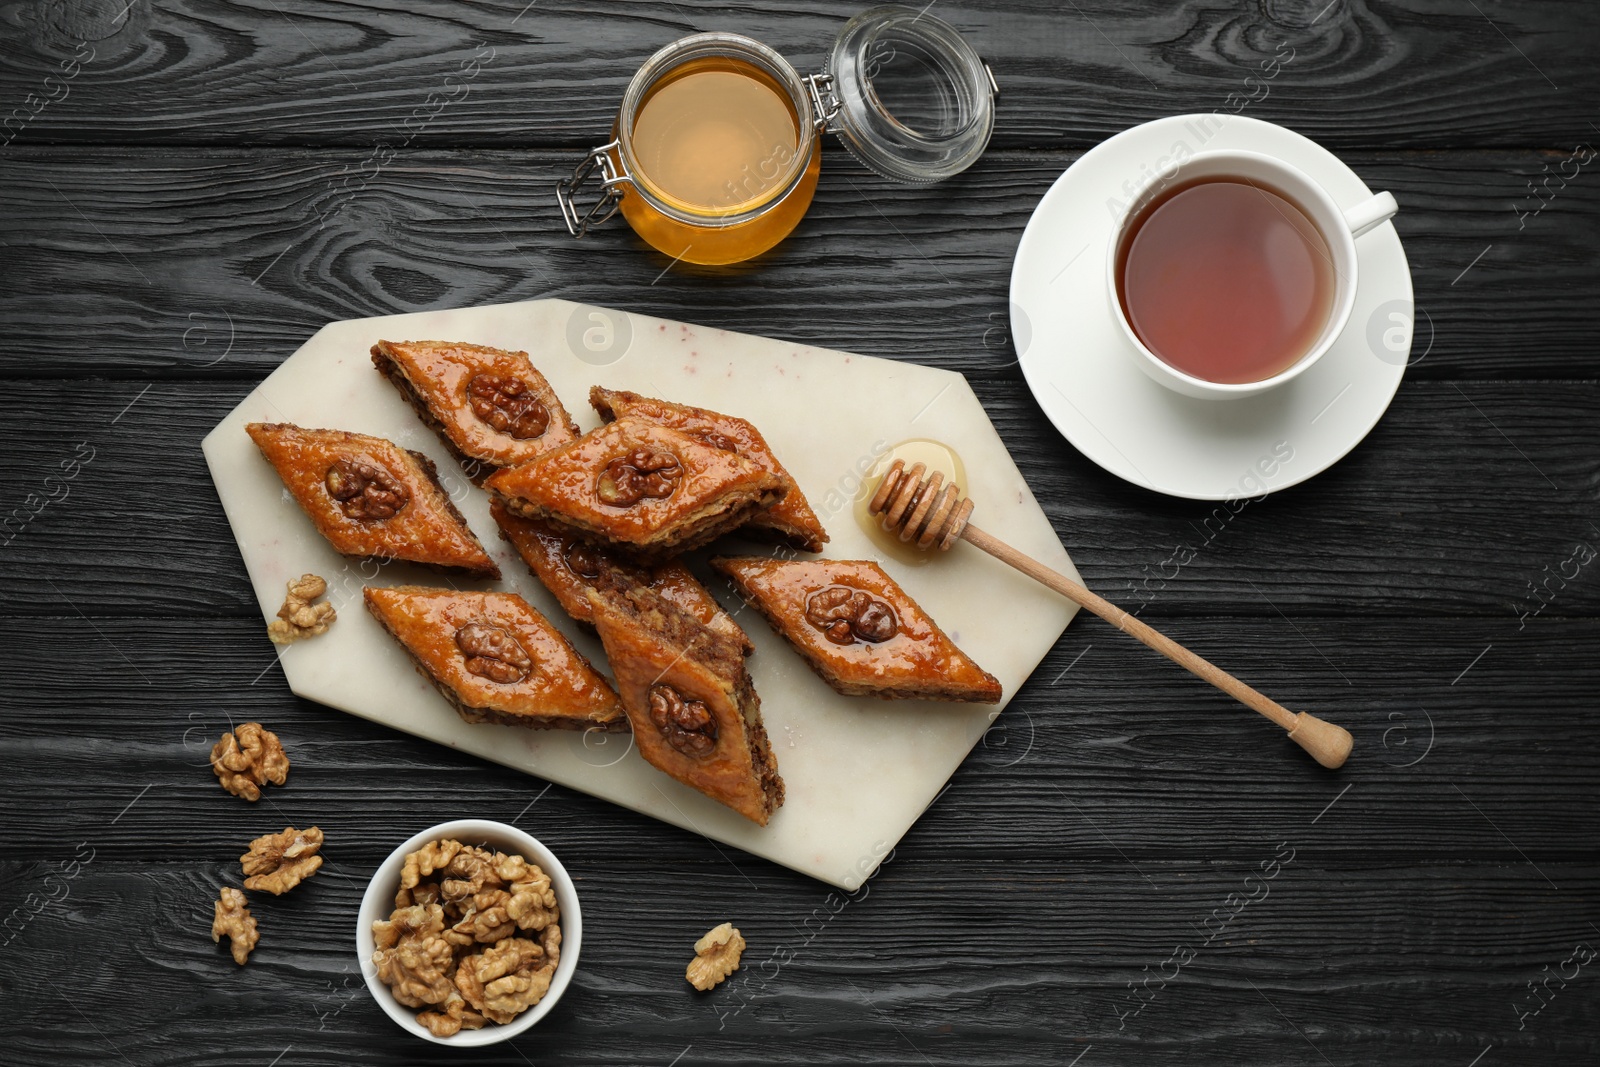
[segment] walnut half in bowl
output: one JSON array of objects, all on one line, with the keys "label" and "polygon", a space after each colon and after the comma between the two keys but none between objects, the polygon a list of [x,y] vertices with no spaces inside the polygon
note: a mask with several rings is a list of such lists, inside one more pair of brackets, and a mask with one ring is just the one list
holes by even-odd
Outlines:
[{"label": "walnut half in bowl", "polygon": [[[556,856],[533,836],[503,823],[471,819],[448,822],[422,831],[400,845],[377,870],[364,895],[358,915],[356,939],[359,964],[374,999],[398,1025],[426,1041],[457,1046],[491,1045],[525,1032],[553,1008],[576,972],[583,924],[573,881]],[[463,965],[470,965],[466,981],[453,977]]]}]

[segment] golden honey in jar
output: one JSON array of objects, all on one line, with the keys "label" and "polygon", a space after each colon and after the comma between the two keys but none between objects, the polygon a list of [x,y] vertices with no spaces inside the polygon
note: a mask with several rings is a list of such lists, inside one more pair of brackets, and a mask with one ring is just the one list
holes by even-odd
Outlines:
[{"label": "golden honey in jar", "polygon": [[[859,161],[892,181],[931,183],[961,172],[980,156],[993,129],[995,88],[992,76],[970,45],[951,27],[924,11],[892,6],[867,11],[848,22],[837,38],[825,72],[802,78],[777,52],[746,36],[704,32],[673,42],[647,60],[629,83],[609,143],[595,149],[556,189],[566,226],[578,238],[619,211],[642,238],[674,261],[722,265],[745,260],[771,249],[794,229],[811,203],[820,173],[820,132],[835,132]],[[595,179],[601,185],[596,203],[579,205],[578,191]]]},{"label": "golden honey in jar", "polygon": [[[707,265],[743,261],[772,247],[793,229],[811,202],[819,169],[813,137],[804,136],[800,109],[779,81],[754,63],[730,55],[696,58],[675,68],[647,89],[633,119],[630,139],[635,187],[650,195],[624,196],[619,209],[635,230],[651,244],[674,258]],[[706,226],[706,219],[717,219],[722,225]]]}]

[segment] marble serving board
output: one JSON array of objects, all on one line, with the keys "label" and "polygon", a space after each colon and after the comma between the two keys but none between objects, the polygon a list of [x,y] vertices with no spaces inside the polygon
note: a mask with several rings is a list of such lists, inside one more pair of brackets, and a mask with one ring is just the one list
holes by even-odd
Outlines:
[{"label": "marble serving board", "polygon": [[[556,300],[539,301],[335,322],[323,327],[234,409],[204,440],[204,453],[266,620],[282,604],[286,582],[308,571],[327,577],[338,620],[326,635],[281,649],[281,664],[293,693],[602,798],[850,890],[857,887],[912,825],[1000,712],[993,706],[851,698],[834,693],[698,559],[691,562],[758,647],[749,662],[788,797],[764,829],[657,771],[638,757],[629,736],[466,724],[363,608],[362,586],[412,583],[515,590],[554,621],[603,672],[606,662],[598,640],[579,631],[501,537],[488,514],[488,497],[469,483],[444,447],[370,362],[369,347],[378,340],[445,339],[526,351],[585,430],[599,424],[586,393],[596,383],[739,414],[755,422],[800,484],[831,534],[828,557],[877,559],[968,653],[1001,681],[1008,701],[1060,636],[1076,608],[965,542],[920,566],[886,557],[857,522],[854,504],[864,474],[887,448],[914,437],[938,440],[962,457],[980,523],[1052,567],[1077,577],[1071,562],[964,377],[956,373]],[[433,458],[446,489],[505,573],[498,584],[467,580],[413,566],[344,559],[319,536],[243,430],[251,421],[280,421],[380,435]],[[732,550],[771,552],[771,547],[733,545]]]}]

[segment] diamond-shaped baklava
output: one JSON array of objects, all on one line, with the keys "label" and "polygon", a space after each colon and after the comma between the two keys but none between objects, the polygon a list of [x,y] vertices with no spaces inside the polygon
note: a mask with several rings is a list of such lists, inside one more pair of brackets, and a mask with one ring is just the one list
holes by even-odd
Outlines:
[{"label": "diamond-shaped baklava", "polygon": [[572,618],[586,629],[593,630],[593,615],[586,594],[601,583],[644,585],[712,629],[736,641],[746,656],[754,650],[745,633],[686,566],[674,561],[649,568],[630,564],[593,545],[578,541],[543,522],[512,516],[499,501],[491,501],[490,510],[503,535]]},{"label": "diamond-shaped baklava", "polygon": [[643,396],[631,392],[594,386],[590,392],[590,403],[605,420],[634,417],[675,428],[696,437],[717,448],[738,454],[782,479],[786,492],[780,502],[750,518],[747,533],[763,533],[803,551],[820,552],[829,537],[797,483],[782,465],[758,429],[747,420],[706,409]]},{"label": "diamond-shaped baklava", "polygon": [[411,586],[365,588],[366,607],[409,654],[415,664],[468,723],[488,722],[539,728],[626,730],[626,720],[615,692],[556,628],[517,594],[498,592],[470,592]]},{"label": "diamond-shaped baklava", "polygon": [[758,557],[732,558],[712,558],[711,567],[730,578],[744,595],[830,686],[847,695],[997,703],[1003,694],[1001,684],[958,649],[930,617],[874,561],[810,560],[784,561]]},{"label": "diamond-shaped baklava", "polygon": [[784,800],[784,786],[760,715],[760,703],[737,645],[643,587],[600,586],[587,595],[640,755],[656,768],[764,826]]},{"label": "diamond-shaped baklava", "polygon": [[439,484],[435,465],[421,453],[411,452],[381,438],[330,429],[307,429],[287,423],[250,423],[245,428],[319,532],[343,555],[407,561],[462,569],[475,576],[499,578],[499,570]]},{"label": "diamond-shaped baklava", "polygon": [[521,465],[492,475],[486,484],[515,516],[543,520],[578,539],[616,549],[643,561],[661,560],[705,543],[743,524],[754,514],[780,500],[785,490],[782,479],[752,462],[686,433],[643,420],[627,418],[611,422],[571,443]]},{"label": "diamond-shaped baklava", "polygon": [[526,352],[444,341],[380,341],[370,349],[373,363],[396,387],[453,452],[472,481],[479,484],[497,469],[513,466],[576,438],[580,431],[543,376],[533,366]]}]

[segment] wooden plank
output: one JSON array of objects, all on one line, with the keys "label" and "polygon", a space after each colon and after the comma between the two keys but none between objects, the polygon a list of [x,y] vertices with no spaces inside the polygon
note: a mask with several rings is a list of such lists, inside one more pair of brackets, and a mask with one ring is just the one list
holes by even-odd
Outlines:
[{"label": "wooden plank", "polygon": [[[576,980],[552,1015],[513,1047],[480,1053],[473,1062],[602,1064],[881,1063],[1064,1063],[1094,1047],[1091,1062],[1277,1063],[1374,1062],[1405,1065],[1468,1061],[1490,1043],[1503,1055],[1581,1057],[1589,1003],[1580,973],[1519,1030],[1518,1013],[1534,1003],[1525,985],[1598,939],[1573,908],[1600,889],[1600,873],[1591,860],[1551,866],[1565,890],[1540,892],[1517,868],[1498,864],[1373,863],[1327,867],[1304,834],[1289,843],[1262,836],[1249,848],[1198,863],[1145,863],[1156,889],[1122,864],[1062,855],[966,865],[955,879],[948,863],[898,856],[850,899],[805,881],[757,877],[756,890],[720,861],[575,857],[587,929]],[[391,1063],[419,1047],[385,1019],[363,986],[350,930],[367,870],[345,860],[350,843],[329,835],[330,866],[284,898],[253,897],[262,943],[242,970],[209,937],[209,900],[239,873],[229,854],[137,863],[98,855],[73,879],[62,881],[59,865],[20,858],[0,864],[0,883],[9,898],[44,892],[59,897],[22,928],[5,950],[13,964],[43,964],[51,978],[6,983],[15,1007],[53,1025],[22,1029],[8,1040],[19,1062],[169,1062],[179,1048],[186,1063],[269,1062]],[[722,919],[734,919],[749,942],[744,968],[713,995],[696,995],[681,978],[695,936]],[[85,957],[139,981],[85,984],[79,975]],[[1331,929],[1362,931],[1364,951],[1329,951]],[[145,917],[126,937],[105,937],[132,913]],[[1258,880],[1276,856],[1288,858],[1270,880]],[[356,877],[334,876],[332,864],[343,863]]]},{"label": "wooden plank", "polygon": [[[1013,381],[978,382],[980,398],[1091,586],[1146,619],[1213,614],[1336,616],[1359,612],[1418,616],[1483,615],[1515,628],[1523,611],[1549,617],[1594,613],[1600,590],[1573,556],[1579,541],[1600,549],[1591,503],[1600,467],[1600,387],[1593,383],[1421,382],[1406,386],[1372,436],[1341,463],[1303,486],[1233,508],[1161,497],[1122,482],[1090,463],[1053,432],[1029,396]],[[63,614],[66,601],[95,616],[249,615],[255,612],[237,551],[199,450],[199,441],[249,389],[249,382],[21,381],[9,384],[11,402],[0,414],[0,444],[11,458],[0,476],[0,498],[10,516],[9,566],[0,571],[0,611],[12,615]],[[59,477],[80,456],[92,456],[73,479]]]},{"label": "wooden plank", "polygon": [[[587,147],[605,141],[628,80],[648,55],[674,39],[699,30],[732,30],[764,40],[806,72],[820,68],[838,30],[863,7],[855,0],[729,8],[700,0],[528,6],[521,0],[465,5],[436,0],[396,7],[323,0],[313,5],[136,5],[124,13],[111,6],[15,7],[8,21],[12,58],[0,71],[0,91],[22,143],[277,144]],[[995,143],[1003,147],[1086,147],[1130,125],[1176,112],[1244,109],[1340,147],[1566,146],[1589,137],[1594,100],[1589,72],[1600,16],[1591,6],[1506,0],[1484,9],[1417,0],[1223,5],[1192,0],[1153,7],[1124,0],[1088,0],[1063,6],[1044,0],[1011,0],[994,4],[944,3],[938,13],[961,29],[989,62],[1002,89]]]},{"label": "wooden plank", "polygon": [[[1352,730],[1357,751],[1343,772],[1323,772],[1267,722],[1093,619],[1076,622],[965,762],[949,788],[906,838],[901,854],[932,862],[1061,856],[1107,863],[1179,858],[1196,861],[1311,832],[1323,862],[1470,858],[1520,867],[1531,889],[1544,887],[1547,864],[1592,855],[1600,817],[1590,799],[1600,723],[1579,714],[1600,682],[1597,620],[1540,620],[1519,634],[1509,620],[1191,619],[1168,626],[1173,635],[1293,708],[1310,709]],[[0,633],[15,665],[0,704],[0,757],[10,769],[11,788],[0,794],[0,837],[32,856],[69,857],[76,825],[94,824],[96,845],[114,857],[193,855],[293,822],[317,822],[337,838],[376,843],[464,811],[541,827],[588,859],[662,853],[713,862],[719,850],[696,835],[538,780],[290,696],[257,621],[79,619],[4,619]],[[209,770],[209,747],[231,724],[255,720],[279,732],[293,763],[289,782],[253,807],[224,793]],[[777,868],[741,855],[738,867],[782,880]],[[378,862],[371,843],[359,862]]]},{"label": "wooden plank", "polygon": [[[407,152],[363,185],[359,153],[330,151],[13,148],[0,153],[0,212],[12,282],[0,296],[0,313],[10,325],[3,376],[258,378],[329,320],[553,296],[956,369],[974,377],[1020,382],[1009,332],[1009,275],[1017,241],[1039,199],[1075,156],[1067,153],[993,152],[970,174],[942,188],[907,188],[873,177],[843,161],[826,176],[809,215],[781,248],[745,268],[688,268],[646,248],[619,220],[579,243],[565,233],[550,190],[565,157],[553,152]],[[1592,294],[1600,284],[1600,264],[1590,252],[1600,228],[1600,179],[1581,169],[1562,190],[1563,157],[1529,152],[1455,152],[1439,154],[1353,154],[1349,161],[1372,185],[1394,190],[1419,304],[1414,379],[1592,377]],[[1534,216],[1527,181],[1550,175],[1554,198]]]}]

